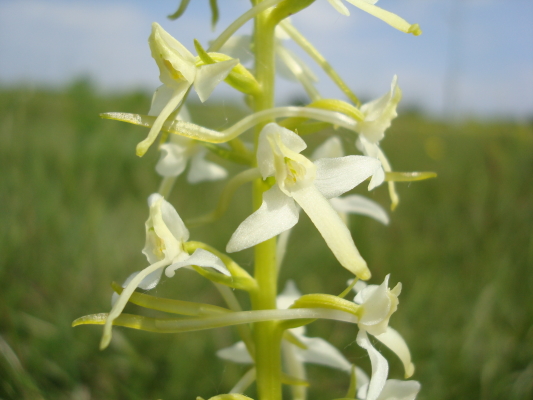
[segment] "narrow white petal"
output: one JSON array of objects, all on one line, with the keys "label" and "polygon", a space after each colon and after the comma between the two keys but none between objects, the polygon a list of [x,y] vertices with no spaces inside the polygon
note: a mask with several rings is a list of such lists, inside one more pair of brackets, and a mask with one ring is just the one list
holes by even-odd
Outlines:
[{"label": "narrow white petal", "polygon": [[201,101],[205,102],[219,83],[226,78],[233,68],[239,63],[238,59],[229,60],[205,65],[198,68],[194,82],[194,87]]},{"label": "narrow white petal", "polygon": [[243,341],[240,341],[229,347],[221,349],[216,352],[217,356],[221,358],[232,362],[246,364],[253,364],[254,362],[249,353]]},{"label": "narrow white petal", "polygon": [[388,364],[386,360],[372,345],[365,331],[364,330],[360,330],[357,336],[357,342],[359,346],[367,350],[371,363],[372,373],[365,400],[377,400],[385,384],[388,374]]},{"label": "narrow white petal", "polygon": [[181,102],[190,85],[186,82],[182,82],[177,86],[166,105],[164,106],[154,122],[146,138],[142,141],[138,143],[136,150],[137,155],[140,156],[144,155],[148,149],[155,140],[161,129],[163,124],[170,115]]},{"label": "narrow white petal", "polygon": [[276,246],[276,256],[277,270],[279,271],[283,263],[283,261],[285,257],[289,239],[292,231],[292,229],[288,229],[280,234],[277,241]]},{"label": "narrow white petal", "polygon": [[332,136],[321,144],[321,145],[314,150],[310,159],[312,160],[316,160],[324,158],[336,158],[344,156],[344,152],[342,144],[340,138],[336,136]]},{"label": "narrow white petal", "polygon": [[304,362],[322,365],[341,370],[346,372],[350,372],[352,365],[339,351],[339,350],[328,342],[321,338],[316,337],[314,338],[310,338],[303,336],[298,336],[298,339],[304,343],[307,347],[306,350],[298,348],[297,353],[302,359]]},{"label": "narrow white petal", "polygon": [[245,392],[251,384],[255,381],[256,377],[256,371],[255,367],[253,368],[252,368],[244,374],[241,378],[234,386],[230,391],[229,393],[239,393],[241,394]]},{"label": "narrow white petal", "polygon": [[179,176],[184,170],[186,166],[187,160],[185,155],[186,149],[179,145],[172,143],[166,143],[160,146],[161,154],[160,158],[155,168],[157,173],[162,176],[167,177]]},{"label": "narrow white petal", "polygon": [[[283,339],[282,344],[282,353],[284,365],[288,374],[302,380],[306,380],[306,371],[304,363],[297,353],[298,348],[293,344]],[[291,385],[290,388],[292,396],[292,400],[306,400],[307,396],[307,387],[300,385]]]},{"label": "narrow white petal", "polygon": [[320,159],[315,162],[317,169],[316,174],[315,185],[325,198],[332,198],[337,197],[353,188],[375,173],[375,172],[382,164],[376,159],[371,157],[351,155],[350,156],[335,158],[326,158]]},{"label": "narrow white petal", "polygon": [[168,277],[174,276],[176,270],[183,267],[194,265],[202,267],[206,267],[213,268],[225,275],[229,276],[231,275],[222,261],[216,256],[210,252],[206,250],[200,248],[195,250],[193,254],[189,257],[182,261],[177,262],[167,267],[165,272]]},{"label": "narrow white petal", "polygon": [[206,181],[214,181],[224,179],[227,177],[227,171],[222,167],[212,162],[206,160],[205,157],[208,149],[202,148],[192,157],[187,179],[189,183],[193,184]]},{"label": "narrow white petal", "polygon": [[189,232],[175,208],[167,201],[163,198],[161,205],[161,212],[163,220],[166,226],[177,240],[181,242],[186,242],[189,238]]},{"label": "narrow white petal", "polygon": [[237,229],[233,234],[227,246],[226,251],[230,253],[243,250],[269,239],[294,226],[298,221],[299,213],[294,200],[282,193],[278,186],[276,185],[263,194],[263,202],[260,208],[241,223]]},{"label": "narrow white petal", "polygon": [[410,378],[414,373],[415,368],[411,360],[411,355],[408,347],[405,341],[401,335],[397,331],[390,327],[387,327],[387,329],[384,333],[375,336],[377,339],[388,347],[399,357],[403,364],[405,373],[405,379]]},{"label": "narrow white petal", "polygon": [[389,223],[389,218],[387,212],[377,203],[363,196],[357,195],[348,195],[348,196],[333,198],[329,200],[335,210],[342,213],[364,215],[372,218],[386,225]]},{"label": "narrow white petal", "polygon": [[168,261],[164,259],[149,266],[135,275],[124,289],[108,314],[104,328],[103,336],[101,340],[100,347],[102,349],[106,348],[111,340],[112,334],[112,326],[113,320],[117,318],[121,314],[131,295],[143,280],[152,273],[168,264]]},{"label": "narrow white petal", "polygon": [[420,383],[417,381],[405,381],[390,379],[386,383],[378,399],[379,400],[415,400],[416,397],[421,387]]},{"label": "narrow white petal", "polygon": [[287,280],[285,287],[281,293],[277,296],[276,300],[276,304],[278,309],[288,309],[295,301],[301,297],[301,294],[295,284],[293,280]]},{"label": "narrow white petal", "polygon": [[361,279],[365,280],[369,279],[371,275],[366,263],[358,251],[351,236],[350,232],[338,214],[333,208],[329,202],[318,190],[315,186],[311,186],[293,192],[293,197],[307,214],[315,225],[325,240],[327,244],[341,265],[353,273]]},{"label": "narrow white petal", "polygon": [[341,0],[328,0],[328,1],[334,8],[337,11],[343,15],[348,16],[350,15],[350,12],[342,2]]}]

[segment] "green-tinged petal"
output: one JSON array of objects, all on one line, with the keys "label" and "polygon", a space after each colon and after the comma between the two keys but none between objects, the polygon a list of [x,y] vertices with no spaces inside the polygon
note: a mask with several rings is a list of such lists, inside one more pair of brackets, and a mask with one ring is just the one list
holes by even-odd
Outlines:
[{"label": "green-tinged petal", "polygon": [[[133,292],[129,300],[129,302],[140,306],[146,308],[180,315],[195,316],[201,316],[226,313],[230,312],[230,310],[225,308],[208,304],[191,302],[157,297],[141,293]],[[113,282],[112,286],[114,291],[118,294],[122,293],[123,289],[121,286]]]},{"label": "green-tinged petal", "polygon": [[367,280],[372,276],[365,261],[361,256],[355,245],[348,229],[338,214],[333,208],[329,202],[319,191],[314,185],[293,192],[292,196],[307,214],[315,225],[341,265],[353,273],[362,280]]},{"label": "green-tinged petal", "polygon": [[345,0],[368,13],[382,20],[393,27],[401,31],[406,33],[410,33],[416,36],[420,35],[422,32],[418,24],[411,24],[399,16],[374,5],[364,0]]},{"label": "green-tinged petal", "polygon": [[163,108],[160,113],[154,121],[147,138],[142,141],[137,145],[136,152],[138,156],[142,157],[155,140],[166,120],[170,115],[178,106],[182,100],[190,86],[190,84],[186,82],[181,82],[176,88],[167,104]]},{"label": "green-tinged petal", "polygon": [[383,333],[379,335],[375,335],[376,339],[377,339],[384,344],[389,348],[399,357],[403,364],[405,373],[405,378],[407,379],[411,377],[414,373],[415,369],[414,365],[411,360],[411,355],[408,347],[405,341],[401,335],[397,331],[390,327],[387,327],[387,330]]},{"label": "green-tinged petal", "polygon": [[[304,363],[296,353],[298,348],[294,345],[286,341],[282,341],[282,349],[283,361],[285,368],[291,375],[303,380],[306,380],[306,372]],[[299,385],[294,385],[290,388],[293,400],[306,400],[307,394],[307,387]]]},{"label": "green-tinged petal", "polygon": [[340,351],[324,339],[316,337],[311,338],[302,336],[298,338],[307,346],[307,350],[296,348],[297,355],[306,363],[309,363],[326,366],[332,368],[341,370],[347,372],[351,371],[351,364],[340,352]]},{"label": "green-tinged petal", "polygon": [[408,182],[424,180],[438,177],[437,176],[437,173],[433,172],[385,172],[385,181],[394,182]]},{"label": "green-tinged petal", "polygon": [[164,177],[177,177],[185,170],[187,163],[187,150],[185,147],[172,143],[165,143],[160,146],[161,156],[156,166],[156,170],[158,174]]}]

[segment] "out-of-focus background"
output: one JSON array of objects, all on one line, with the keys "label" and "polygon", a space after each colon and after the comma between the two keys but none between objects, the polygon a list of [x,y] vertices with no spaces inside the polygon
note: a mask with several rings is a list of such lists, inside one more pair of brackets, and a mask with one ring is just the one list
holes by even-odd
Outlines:
[{"label": "out-of-focus background", "polygon": [[[134,155],[135,144],[147,134],[146,129],[98,119],[98,113],[112,111],[147,113],[152,92],[158,85],[158,72],[145,41],[155,20],[192,50],[193,37],[205,44],[248,8],[248,1],[220,2],[221,19],[214,33],[210,30],[208,1],[192,1],[184,17],[174,23],[165,18],[177,8],[177,1],[0,1],[0,294],[0,399],[185,399],[226,393],[246,369],[214,358],[213,352],[236,341],[236,332],[229,328],[179,335],[159,335],[117,328],[110,349],[98,351],[100,327],[69,327],[73,320],[82,315],[110,310],[111,284],[148,265],[142,253],[147,196],[157,189],[159,179],[153,168],[158,156],[154,148],[141,160]],[[390,322],[408,341],[417,369],[414,377],[424,385],[418,399],[531,399],[533,395],[533,184],[533,3],[528,1],[382,0],[378,4],[421,26],[424,32],[420,37],[407,36],[349,5],[351,17],[338,15],[325,0],[319,0],[292,21],[309,38],[361,97],[367,100],[385,94],[395,73],[405,94],[399,113],[382,144],[396,171],[436,170],[439,179],[398,185],[401,201],[388,227],[363,217],[351,217],[352,235],[374,274],[374,283],[380,283],[387,273],[404,284],[399,309]],[[340,293],[349,274],[340,267],[310,222],[303,214],[289,245],[289,253],[281,273],[280,285],[293,278],[302,292]],[[189,107],[195,122],[221,130],[247,113],[240,96],[221,84],[211,99],[201,106],[193,93]],[[188,185],[182,176],[170,200],[185,219],[213,209],[224,183]],[[159,296],[222,304],[215,289],[192,271],[181,271],[172,279],[165,280],[152,292]],[[191,237],[223,249],[234,228],[250,213],[247,189],[240,189],[228,214],[212,225],[191,230]],[[308,327],[308,336],[322,336],[338,346],[349,360],[369,370],[368,356],[354,343],[356,328],[340,323],[318,322]],[[343,397],[349,380],[341,372],[310,366],[310,399]],[[293,82],[279,81],[278,102],[286,105],[306,98]],[[324,97],[343,97],[316,68]],[[385,187],[368,194],[364,187],[356,190],[388,207]],[[393,354],[382,348],[391,364],[391,378],[401,378],[401,367]],[[243,252],[235,257],[245,268],[251,269],[251,252]],[[322,133],[309,138],[311,150],[328,136]],[[352,136],[339,132],[348,150],[354,150]],[[238,170],[212,155],[211,159],[234,171]]]}]

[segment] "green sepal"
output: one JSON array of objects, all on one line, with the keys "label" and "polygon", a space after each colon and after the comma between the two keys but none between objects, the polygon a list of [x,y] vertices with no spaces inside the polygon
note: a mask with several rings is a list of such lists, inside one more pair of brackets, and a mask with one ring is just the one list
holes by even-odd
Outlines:
[{"label": "green sepal", "polygon": [[[150,309],[176,314],[191,316],[201,316],[221,314],[231,312],[229,309],[208,304],[184,301],[171,299],[161,298],[141,293],[135,292],[130,297],[128,301],[139,306]],[[123,289],[120,285],[113,281],[112,286],[113,290],[118,294],[122,293]]]},{"label": "green sepal", "polygon": [[338,310],[350,313],[359,316],[360,306],[351,301],[346,300],[337,296],[326,294],[309,294],[301,297],[297,300],[294,303],[290,308],[325,308]]},{"label": "green sepal", "polygon": [[292,376],[282,372],[281,375],[281,381],[283,384],[297,386],[304,386],[308,387],[309,386],[309,382],[303,379]]},{"label": "green sepal", "polygon": [[437,177],[437,173],[433,172],[385,172],[385,181],[392,182],[407,182],[418,181],[435,178]]},{"label": "green sepal", "polygon": [[168,19],[175,20],[179,18],[179,17],[183,15],[183,14],[186,10],[190,2],[190,0],[182,0],[176,12],[172,14],[167,16]]},{"label": "green sepal", "polygon": [[219,11],[218,7],[217,0],[209,0],[210,7],[211,11],[211,24],[212,30],[215,30],[217,22],[218,22],[219,18]]},{"label": "green sepal", "polygon": [[184,243],[184,248],[189,254],[193,253],[196,249],[200,248],[208,251],[220,258],[232,276],[227,276],[220,273],[195,266],[191,267],[204,277],[214,282],[218,283],[237,289],[253,292],[257,290],[258,288],[256,280],[245,270],[241,267],[227,255],[206,244],[201,242],[191,241]]},{"label": "green sepal", "polygon": [[[237,90],[243,93],[256,96],[261,93],[261,87],[253,75],[243,65],[239,63],[232,70],[225,79],[224,81]],[[224,54],[215,52],[207,53],[196,38],[194,41],[195,48],[198,54],[199,60],[196,64],[197,66],[230,60],[233,58]]]}]

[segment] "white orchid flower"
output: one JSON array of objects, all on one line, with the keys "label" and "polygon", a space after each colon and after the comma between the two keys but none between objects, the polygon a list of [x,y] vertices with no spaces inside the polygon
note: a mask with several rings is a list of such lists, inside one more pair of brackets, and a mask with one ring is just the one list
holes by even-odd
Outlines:
[{"label": "white orchid flower", "polygon": [[159,282],[164,269],[167,276],[172,277],[177,269],[194,265],[201,267],[213,268],[222,273],[229,276],[229,272],[224,264],[218,257],[203,249],[196,249],[191,256],[184,249],[184,244],[189,238],[189,232],[174,207],[169,203],[158,193],[153,193],[148,200],[150,213],[145,225],[146,229],[146,239],[145,246],[142,251],[151,265],[144,269],[130,275],[123,285],[124,289],[115,302],[107,318],[104,328],[104,333],[101,344],[101,348],[107,347],[111,338],[111,329],[113,321],[119,316],[126,305],[132,293],[138,288],[149,290],[154,288]]},{"label": "white orchid flower", "polygon": [[414,368],[409,350],[405,341],[398,332],[388,326],[391,315],[396,311],[398,304],[398,297],[401,291],[401,284],[399,283],[392,289],[387,288],[390,275],[387,275],[382,285],[367,285],[360,281],[355,287],[358,292],[354,299],[355,303],[361,306],[361,314],[358,321],[359,332],[357,338],[357,344],[368,351],[372,367],[372,374],[368,389],[367,400],[377,400],[386,382],[388,373],[388,364],[384,358],[373,346],[368,337],[367,333],[371,334],[395,353],[403,363],[406,379],[414,374]]},{"label": "white orchid flower", "polygon": [[[402,18],[394,14],[379,7],[375,6],[378,0],[346,0],[347,2],[376,17],[382,20],[391,26],[403,32],[412,34],[416,36],[420,35],[422,32],[418,24],[411,24]],[[346,16],[350,15],[348,8],[343,4],[342,0],[328,0],[329,3],[340,13]]]},{"label": "white orchid flower", "polygon": [[[368,216],[386,225],[390,222],[387,212],[377,203],[363,196],[357,195],[349,195],[330,199],[330,202],[333,207],[341,216],[345,223],[347,223],[347,214],[356,214]],[[337,136],[333,136],[328,139],[313,152],[311,159],[316,160],[322,158],[327,158],[344,157],[344,152],[341,140]],[[383,171],[382,167],[378,169],[371,179],[375,179],[376,175]],[[365,155],[373,157],[373,155],[365,154]]]},{"label": "white orchid flower", "polygon": [[[333,345],[323,339],[317,337],[311,338],[305,336],[305,327],[300,327],[289,330],[306,348],[304,349],[286,340],[283,340],[282,347],[283,358],[288,374],[298,379],[306,380],[305,367],[305,363],[321,365],[340,370],[350,374],[352,365]],[[227,348],[219,350],[217,354],[220,358],[237,363],[248,364],[253,364],[254,362],[247,350],[245,344],[241,341]],[[288,281],[284,289],[277,297],[277,305],[278,309],[288,309],[301,295],[293,281]],[[355,368],[357,389],[368,383],[369,379],[366,373],[358,367]],[[306,396],[304,386],[292,386],[295,400],[303,400]],[[241,385],[237,385],[238,389],[245,390]]]},{"label": "white orchid flower", "polygon": [[[417,395],[420,390],[421,386],[418,381],[405,381],[390,379],[385,382],[386,383],[376,399],[377,400],[415,400]],[[357,392],[357,399],[362,400],[371,400],[368,396],[368,384],[364,384]]]},{"label": "white orchid flower", "polygon": [[348,229],[327,199],[336,197],[351,189],[373,174],[380,164],[378,160],[363,156],[354,156],[320,159],[314,163],[299,153],[307,147],[305,142],[293,132],[274,123],[265,125],[260,134],[257,155],[258,167],[264,179],[272,176],[276,177],[276,183],[263,194],[263,203],[260,208],[239,225],[227,245],[227,252],[236,252],[253,246],[271,238],[291,228],[298,222],[299,212],[296,203],[306,212],[319,231],[338,260],[343,266],[361,279],[366,280],[370,278],[370,272],[364,260],[359,253]]},{"label": "white orchid flower", "polygon": [[160,70],[160,79],[163,84],[155,91],[149,115],[158,115],[146,139],[137,145],[137,155],[142,156],[146,152],[157,136],[164,122],[179,105],[192,85],[202,102],[206,101],[216,86],[225,79],[234,67],[238,64],[239,60],[234,59],[207,65],[196,66],[196,59],[183,45],[169,34],[158,23],[153,23],[149,43],[152,55]]},{"label": "white orchid flower", "polygon": [[[205,159],[208,151],[196,141],[179,135],[171,135],[169,142],[165,143],[160,146],[161,156],[156,166],[156,170],[162,177],[176,177],[182,174],[190,160],[190,167],[187,176],[188,182],[193,184],[205,181],[213,181],[223,179],[227,177],[227,171],[217,164],[210,162]],[[184,105],[176,119],[189,122],[190,120],[188,113]]]}]

